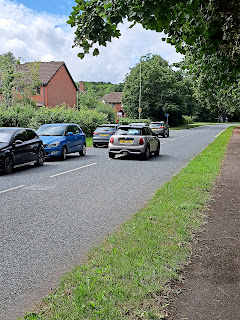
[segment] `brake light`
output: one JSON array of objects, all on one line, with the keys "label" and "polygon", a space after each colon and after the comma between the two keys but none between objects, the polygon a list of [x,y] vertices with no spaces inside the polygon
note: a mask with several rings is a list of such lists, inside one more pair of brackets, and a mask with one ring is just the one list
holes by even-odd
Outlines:
[{"label": "brake light", "polygon": [[93,131],[93,135],[98,135],[100,133],[94,132]]},{"label": "brake light", "polygon": [[143,138],[139,138],[139,145],[143,145],[144,143],[144,139]]},{"label": "brake light", "polygon": [[110,143],[114,143],[114,138],[115,137],[111,136],[109,141]]},{"label": "brake light", "polygon": [[165,127],[161,126],[160,126],[161,129]]}]

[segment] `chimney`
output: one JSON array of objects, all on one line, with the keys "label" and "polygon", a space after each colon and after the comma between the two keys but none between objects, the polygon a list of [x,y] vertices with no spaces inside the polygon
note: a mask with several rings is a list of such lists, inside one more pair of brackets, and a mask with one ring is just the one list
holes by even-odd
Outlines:
[{"label": "chimney", "polygon": [[85,92],[84,87],[84,82],[83,81],[79,81],[79,89],[83,94]]}]

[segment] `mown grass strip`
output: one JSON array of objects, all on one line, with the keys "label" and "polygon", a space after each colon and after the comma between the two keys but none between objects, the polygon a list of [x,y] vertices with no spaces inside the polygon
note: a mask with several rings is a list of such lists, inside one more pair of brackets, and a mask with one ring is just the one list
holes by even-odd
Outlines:
[{"label": "mown grass strip", "polygon": [[26,315],[24,319],[72,319],[102,319],[106,320],[125,319],[161,319],[162,306],[154,302],[153,296],[157,296],[167,282],[172,279],[177,279],[179,267],[187,258],[189,254],[189,245],[192,240],[192,233],[201,225],[203,218],[202,211],[210,197],[210,192],[220,169],[221,165],[233,128],[228,128],[209,146],[166,184],[158,190],[148,206],[139,211],[131,220],[126,223],[116,232],[108,237],[101,246],[93,249],[90,253],[86,262],[82,265],[77,267],[62,278],[60,285],[55,292],[46,297],[40,306],[33,312]]}]

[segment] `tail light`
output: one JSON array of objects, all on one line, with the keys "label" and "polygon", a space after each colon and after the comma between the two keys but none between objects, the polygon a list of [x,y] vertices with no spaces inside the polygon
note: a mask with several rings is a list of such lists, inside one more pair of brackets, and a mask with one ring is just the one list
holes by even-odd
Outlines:
[{"label": "tail light", "polygon": [[143,138],[139,138],[139,145],[143,145],[144,143],[144,139]]},{"label": "tail light", "polygon": [[161,126],[160,126],[161,129],[165,127]]},{"label": "tail light", "polygon": [[98,135],[98,133],[97,132],[93,132],[93,135]]},{"label": "tail light", "polygon": [[110,143],[114,143],[114,138],[115,137],[111,136],[109,141]]}]

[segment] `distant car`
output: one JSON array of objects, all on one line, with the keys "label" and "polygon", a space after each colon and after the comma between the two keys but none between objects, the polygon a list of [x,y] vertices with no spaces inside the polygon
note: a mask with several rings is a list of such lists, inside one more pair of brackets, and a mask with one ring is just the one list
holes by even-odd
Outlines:
[{"label": "distant car", "polygon": [[66,160],[67,154],[72,153],[78,152],[82,156],[86,156],[86,137],[81,128],[77,124],[67,123],[54,123],[52,124],[45,124],[40,127],[37,131],[38,134],[42,140],[44,145],[46,157],[58,157],[62,160]]},{"label": "distant car", "polygon": [[138,155],[147,160],[151,154],[158,156],[160,152],[160,142],[157,136],[153,134],[150,128],[146,126],[144,127],[129,125],[121,125],[118,129],[114,135],[110,138],[108,147],[109,157],[114,159],[116,155],[126,155],[130,154],[134,155]]},{"label": "distant car", "polygon": [[42,140],[39,137],[34,130],[28,128],[10,127],[0,127],[0,170],[6,174],[10,174],[13,170],[14,166],[19,165],[25,164],[34,161],[36,165],[42,166],[44,164],[45,156]]},{"label": "distant car", "polygon": [[133,126],[147,126],[147,123],[142,123],[138,122],[140,123],[131,123],[128,125]]},{"label": "distant car", "polygon": [[98,126],[93,133],[93,147],[97,147],[101,145],[108,145],[110,137],[114,134],[119,126],[119,124],[104,124]]},{"label": "distant car", "polygon": [[158,121],[160,122],[151,122],[149,126],[153,132],[159,136],[163,136],[165,139],[165,137],[169,137],[169,128],[167,124],[163,121]]}]

